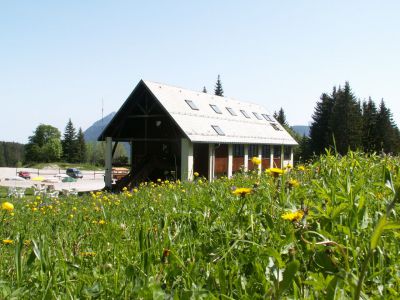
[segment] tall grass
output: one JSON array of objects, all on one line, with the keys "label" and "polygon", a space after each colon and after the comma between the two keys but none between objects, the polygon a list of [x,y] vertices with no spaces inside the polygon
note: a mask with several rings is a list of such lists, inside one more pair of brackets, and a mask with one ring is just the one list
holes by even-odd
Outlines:
[{"label": "tall grass", "polygon": [[[399,262],[399,208],[397,204],[399,162],[397,158],[352,153],[344,157],[326,155],[304,168],[291,170],[280,176],[250,173],[237,175],[232,179],[222,178],[210,184],[199,177],[193,183],[160,182],[143,184],[138,190],[126,191],[117,195],[100,193],[79,197],[61,198],[55,201],[30,197],[24,200],[4,199],[14,204],[13,216],[6,211],[0,229],[0,238],[13,240],[12,244],[0,245],[0,298],[36,299],[69,298],[130,299],[134,298],[153,299],[186,299],[190,298],[225,299],[259,299],[272,298],[317,299],[366,298],[395,299],[400,297]],[[252,193],[237,195],[232,191],[242,187],[252,188]]]}]

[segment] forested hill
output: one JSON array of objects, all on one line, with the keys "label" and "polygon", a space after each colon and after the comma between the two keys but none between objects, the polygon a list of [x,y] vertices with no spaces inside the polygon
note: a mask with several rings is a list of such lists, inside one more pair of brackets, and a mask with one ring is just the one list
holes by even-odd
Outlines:
[{"label": "forested hill", "polygon": [[92,125],[84,131],[84,136],[86,141],[97,141],[97,139],[103,130],[112,119],[116,113],[117,112],[113,112],[104,117],[104,118],[97,121]]},{"label": "forested hill", "polygon": [[23,163],[24,157],[24,145],[19,143],[12,142],[8,142],[0,141],[0,167],[14,167],[19,165]]}]

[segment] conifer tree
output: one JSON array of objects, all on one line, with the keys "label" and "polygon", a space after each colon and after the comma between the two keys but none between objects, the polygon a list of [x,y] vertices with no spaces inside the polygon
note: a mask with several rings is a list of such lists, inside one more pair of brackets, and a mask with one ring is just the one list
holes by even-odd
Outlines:
[{"label": "conifer tree", "polygon": [[289,125],[287,121],[285,113],[282,106],[278,112],[274,112],[273,116],[281,125],[285,127],[289,127]]},{"label": "conifer tree", "polygon": [[79,130],[77,136],[77,156],[76,158],[78,162],[82,163],[86,161],[86,145],[84,137],[84,134],[81,127]]},{"label": "conifer tree", "polygon": [[77,138],[76,133],[76,131],[71,120],[72,119],[69,119],[64,132],[62,143],[63,155],[63,159],[67,162],[71,162],[69,163],[76,162],[77,160],[77,153],[78,151],[76,139]]},{"label": "conifer tree", "polygon": [[203,93],[207,93],[207,90],[205,86],[203,86],[203,90],[202,91]]},{"label": "conifer tree", "polygon": [[377,110],[375,104],[370,97],[367,103],[366,101],[363,102],[362,119],[362,142],[364,151],[368,152],[372,152],[377,150],[377,141],[378,135],[376,126],[377,120]]},{"label": "conifer tree", "polygon": [[215,95],[219,96],[223,96],[223,92],[224,94],[223,90],[222,85],[220,78],[220,75],[218,75],[218,76],[215,88]]},{"label": "conifer tree", "polygon": [[384,151],[386,153],[397,153],[399,149],[399,144],[398,133],[399,131],[397,127],[394,123],[392,118],[392,114],[389,108],[387,108],[382,98],[382,100],[380,104],[378,113],[377,118],[376,131],[379,135],[377,139],[377,144],[378,150]]}]

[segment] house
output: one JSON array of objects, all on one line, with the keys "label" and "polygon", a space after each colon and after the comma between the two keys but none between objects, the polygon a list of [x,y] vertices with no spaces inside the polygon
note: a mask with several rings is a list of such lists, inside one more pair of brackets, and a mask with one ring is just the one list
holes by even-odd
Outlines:
[{"label": "house", "polygon": [[[265,108],[259,105],[158,83],[141,80],[99,137],[98,141],[106,141],[106,172],[105,179],[106,187],[111,187],[112,156],[118,142],[129,142],[131,146],[131,171],[125,183],[152,180],[169,177],[184,180],[192,180],[195,172],[211,180],[217,176],[225,175],[229,177],[234,173],[242,169],[247,170],[256,168],[260,173],[262,169],[273,167],[282,167],[288,164],[293,164],[293,146],[298,144],[289,134],[271,115]],[[257,166],[252,166],[251,157],[259,157],[263,163]]]}]

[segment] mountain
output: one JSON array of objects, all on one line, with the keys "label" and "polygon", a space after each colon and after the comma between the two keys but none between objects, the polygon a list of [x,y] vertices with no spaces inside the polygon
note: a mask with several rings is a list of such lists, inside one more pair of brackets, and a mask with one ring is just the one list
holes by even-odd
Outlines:
[{"label": "mountain", "polygon": [[310,126],[302,125],[294,125],[296,126],[291,126],[292,129],[301,136],[306,135],[304,136],[309,136],[310,130]]},{"label": "mountain", "polygon": [[108,124],[112,119],[115,116],[116,112],[112,112],[106,116],[101,120],[96,121],[96,122],[84,131],[84,136],[86,141],[97,141],[98,136],[99,137],[103,130]]}]

